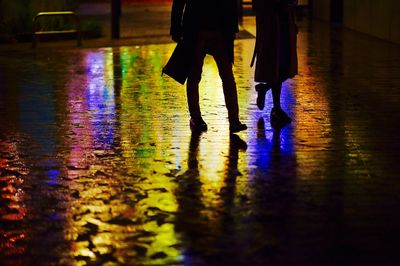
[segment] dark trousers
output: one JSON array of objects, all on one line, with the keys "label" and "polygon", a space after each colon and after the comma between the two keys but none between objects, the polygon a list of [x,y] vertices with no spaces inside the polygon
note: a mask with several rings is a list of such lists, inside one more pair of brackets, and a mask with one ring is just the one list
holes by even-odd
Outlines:
[{"label": "dark trousers", "polygon": [[220,77],[222,81],[224,97],[230,123],[231,122],[235,122],[239,120],[238,115],[238,103],[237,90],[232,68],[232,63],[229,54],[228,44],[227,40],[223,38],[223,33],[216,31],[205,31],[199,33],[196,39],[196,43],[193,60],[189,72],[186,89],[187,91],[187,97],[190,116],[195,119],[201,117],[201,113],[199,103],[199,84],[201,80],[202,70],[204,59],[207,53],[208,54],[212,55],[217,65]]}]

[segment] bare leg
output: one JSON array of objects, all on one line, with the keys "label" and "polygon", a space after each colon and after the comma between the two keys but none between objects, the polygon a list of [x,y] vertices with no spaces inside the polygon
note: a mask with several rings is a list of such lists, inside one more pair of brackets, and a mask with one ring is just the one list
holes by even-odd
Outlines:
[{"label": "bare leg", "polygon": [[282,83],[280,82],[277,83],[272,85],[272,90],[273,104],[274,108],[279,109],[281,109],[280,99],[281,95]]},{"label": "bare leg", "polygon": [[270,87],[268,84],[269,83],[260,83],[256,85],[255,88],[257,92],[257,98],[256,103],[259,109],[259,110],[263,110],[265,105],[265,99],[267,91],[271,88]]},{"label": "bare leg", "polygon": [[282,110],[280,101],[282,85],[282,81],[278,83],[273,85],[272,88],[273,103],[273,107],[271,111],[270,118],[271,123],[274,128],[280,128],[287,124],[291,123],[291,118]]}]

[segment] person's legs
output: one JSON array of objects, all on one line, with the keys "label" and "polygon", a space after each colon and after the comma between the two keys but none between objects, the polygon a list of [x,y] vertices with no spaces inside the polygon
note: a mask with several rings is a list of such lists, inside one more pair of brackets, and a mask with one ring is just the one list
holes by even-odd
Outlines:
[{"label": "person's legs", "polygon": [[207,130],[207,125],[203,120],[201,114],[199,102],[199,84],[201,80],[202,70],[204,59],[206,54],[205,45],[205,37],[203,34],[199,34],[196,44],[196,48],[194,50],[194,54],[192,63],[190,68],[186,86],[186,90],[188,105],[189,112],[191,117],[190,124],[192,128],[200,130]]},{"label": "person's legs", "polygon": [[282,110],[281,105],[281,95],[282,85],[283,81],[287,79],[289,75],[290,61],[289,28],[288,21],[286,17],[281,17],[279,24],[279,43],[280,43],[278,51],[279,55],[279,77],[280,81],[271,85],[272,90],[273,104],[270,117],[272,125],[275,126],[280,127],[291,122],[291,118]]},{"label": "person's legs", "polygon": [[265,99],[267,91],[270,89],[270,85],[267,83],[258,83],[255,87],[256,92],[257,90],[257,98],[256,103],[259,109],[259,110],[263,110],[265,106]]},{"label": "person's legs", "polygon": [[282,82],[280,82],[273,84],[271,87],[272,91],[273,103],[273,107],[277,109],[281,109],[280,98],[281,96]]},{"label": "person's legs", "polygon": [[281,105],[280,98],[281,96],[282,82],[278,82],[278,83],[272,85],[273,107],[270,114],[270,120],[273,127],[278,128],[279,128],[291,122],[291,118],[282,110]]},{"label": "person's legs", "polygon": [[216,61],[220,77],[221,77],[223,90],[225,101],[226,106],[228,113],[229,120],[239,120],[238,113],[238,105],[237,92],[236,83],[234,79],[232,68],[232,64],[230,62],[228,57],[224,55],[225,54],[220,52],[214,56],[215,61]]},{"label": "person's legs", "polygon": [[226,106],[228,113],[228,117],[230,124],[230,128],[231,132],[236,132],[247,129],[246,125],[242,124],[239,119],[239,112],[237,90],[236,84],[233,73],[232,69],[232,65],[231,61],[229,57],[228,50],[226,42],[221,35],[217,35],[214,40],[214,46],[212,54],[217,65],[220,77],[222,81],[223,90],[225,101]]}]

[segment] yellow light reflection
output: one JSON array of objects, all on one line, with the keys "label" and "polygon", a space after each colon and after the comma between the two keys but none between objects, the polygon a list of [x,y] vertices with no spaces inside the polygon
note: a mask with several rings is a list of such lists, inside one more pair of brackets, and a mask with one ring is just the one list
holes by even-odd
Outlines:
[{"label": "yellow light reflection", "polygon": [[[123,264],[128,257],[132,246],[144,246],[148,257],[159,254],[167,254],[159,259],[160,263],[164,260],[180,256],[180,251],[174,247],[178,242],[174,227],[168,220],[169,213],[177,212],[177,205],[173,193],[175,184],[166,174],[180,168],[181,163],[172,159],[180,153],[179,149],[172,149],[171,154],[166,154],[167,149],[171,151],[171,146],[178,147],[186,141],[182,138],[180,128],[179,110],[186,110],[185,106],[178,106],[174,111],[166,107],[163,99],[159,99],[159,104],[155,104],[155,98],[172,97],[165,86],[160,88],[160,84],[166,83],[160,75],[161,66],[166,59],[173,46],[164,46],[161,50],[129,48],[105,49],[93,54],[88,54],[84,63],[89,72],[85,77],[86,91],[74,91],[74,88],[83,87],[74,85],[74,81],[68,86],[71,90],[70,131],[74,133],[70,145],[70,151],[68,175],[70,179],[77,179],[71,188],[79,191],[79,198],[72,205],[70,216],[70,228],[66,232],[76,243],[73,255],[96,259],[97,254],[113,252]],[[122,160],[113,161],[125,169],[123,173],[109,172],[111,165],[103,164],[100,159],[116,152],[107,149],[111,147],[120,147]],[[172,135],[167,128],[164,134],[159,134],[159,124],[152,122],[157,120],[161,124],[164,119],[170,119],[177,122]],[[122,186],[147,195],[143,198],[138,198],[137,194],[119,194]],[[126,175],[147,178],[137,185],[135,177],[127,179]],[[104,138],[104,129],[111,132]],[[164,163],[167,157],[170,163]],[[148,234],[148,238],[139,237]],[[116,106],[117,99],[121,105]],[[185,100],[182,94],[180,99]]]},{"label": "yellow light reflection", "polygon": [[[65,129],[73,134],[69,142],[70,151],[67,157],[67,177],[73,181],[70,187],[77,199],[70,202],[69,225],[65,235],[75,243],[73,257],[83,256],[95,261],[97,256],[113,252],[119,263],[129,263],[130,257],[142,254],[160,264],[181,259],[182,255],[179,245],[182,241],[174,226],[174,218],[179,208],[175,192],[179,188],[176,178],[188,169],[189,144],[191,136],[185,91],[185,87],[166,77],[161,75],[161,69],[174,49],[174,44],[139,47],[127,47],[104,49],[87,54],[81,66],[89,72],[80,79],[72,80],[68,86],[69,96],[68,124],[71,128]],[[210,129],[201,141],[198,148],[200,194],[198,199],[203,205],[212,209],[221,208],[221,190],[227,186],[227,165],[229,161],[229,127],[221,82],[215,62],[208,56],[205,61],[203,72],[203,79],[200,85],[202,111]],[[203,214],[214,220],[217,227],[220,217],[211,212]],[[251,57],[250,52],[246,52],[246,58]],[[241,104],[245,103],[247,99],[241,99]],[[243,159],[241,168],[246,163]],[[251,41],[246,47],[252,45]]]}]

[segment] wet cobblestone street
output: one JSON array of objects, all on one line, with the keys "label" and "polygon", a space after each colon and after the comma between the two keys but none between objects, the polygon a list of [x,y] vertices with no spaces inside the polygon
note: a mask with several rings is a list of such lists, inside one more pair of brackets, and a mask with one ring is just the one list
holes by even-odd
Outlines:
[{"label": "wet cobblestone street", "polygon": [[[37,50],[23,49],[0,53],[0,265],[313,265],[399,265],[400,184],[398,179],[400,167],[400,47],[356,32],[332,28],[323,23],[302,21],[298,37],[299,75],[283,84],[282,106],[295,121],[279,131],[272,129],[269,120],[272,98],[268,92],[264,112],[257,109],[252,70],[249,66],[254,46],[254,38],[240,38],[235,43],[235,75],[238,89],[241,120],[249,126],[248,130],[231,136],[217,67],[211,57],[206,58],[200,91],[202,113],[210,129],[201,135],[190,131],[184,87],[160,73],[174,47],[173,43],[97,48],[55,47],[40,45]],[[249,33],[254,29],[253,18],[246,17]]]}]

